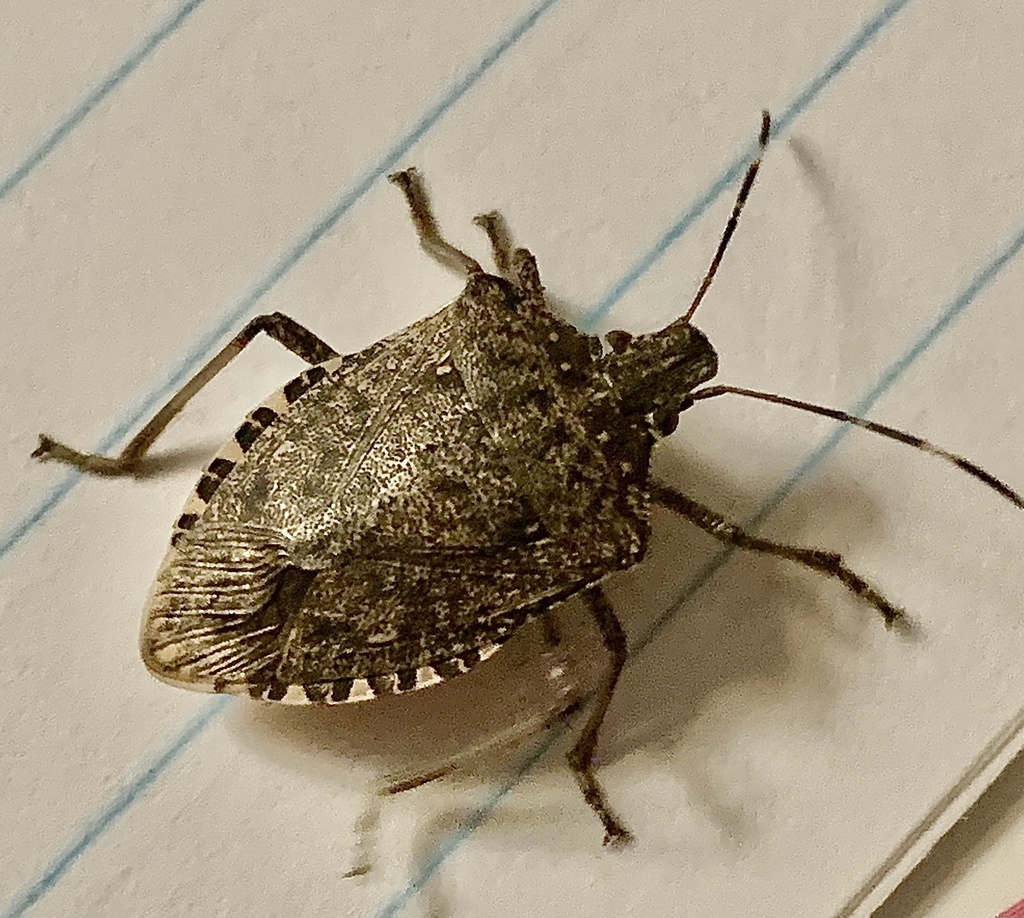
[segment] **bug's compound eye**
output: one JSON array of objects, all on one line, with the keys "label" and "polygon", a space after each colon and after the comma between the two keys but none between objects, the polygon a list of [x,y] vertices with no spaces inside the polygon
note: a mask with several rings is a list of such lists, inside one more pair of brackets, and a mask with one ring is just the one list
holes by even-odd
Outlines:
[{"label": "bug's compound eye", "polygon": [[627,349],[634,339],[634,336],[628,332],[623,330],[614,330],[609,332],[605,335],[605,339],[608,344],[614,353],[622,353]]}]

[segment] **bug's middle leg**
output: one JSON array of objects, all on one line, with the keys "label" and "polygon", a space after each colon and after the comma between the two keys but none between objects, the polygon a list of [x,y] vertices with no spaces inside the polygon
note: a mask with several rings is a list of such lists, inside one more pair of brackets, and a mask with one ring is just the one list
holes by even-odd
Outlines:
[{"label": "bug's middle leg", "polygon": [[772,555],[790,560],[837,579],[857,596],[874,606],[883,616],[887,625],[891,625],[903,619],[903,610],[893,604],[871,584],[846,566],[840,554],[823,550],[786,545],[751,535],[715,511],[663,483],[651,482],[650,491],[652,500],[681,515],[719,540],[743,549]]},{"label": "bug's middle leg", "polygon": [[40,435],[38,448],[31,454],[34,458],[64,462],[89,473],[112,476],[134,473],[145,454],[171,421],[198,392],[236,357],[260,333],[266,334],[309,363],[315,365],[339,356],[333,348],[299,323],[284,314],[276,312],[256,317],[175,394],[125,447],[117,457],[83,453],[62,444],[45,435]]},{"label": "bug's middle leg", "polygon": [[609,808],[605,794],[594,773],[593,762],[599,732],[627,657],[626,635],[609,601],[598,584],[584,591],[583,597],[588,604],[601,632],[602,638],[611,658],[608,670],[597,692],[593,709],[577,741],[567,754],[567,760],[586,801],[600,819],[605,829],[604,844],[621,844],[631,842],[633,837]]}]

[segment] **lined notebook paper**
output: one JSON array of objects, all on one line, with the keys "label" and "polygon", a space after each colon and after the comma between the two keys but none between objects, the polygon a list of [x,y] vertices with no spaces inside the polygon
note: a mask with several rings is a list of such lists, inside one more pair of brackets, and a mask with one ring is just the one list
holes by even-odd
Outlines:
[{"label": "lined notebook paper", "polygon": [[[1024,489],[1024,289],[1020,54],[1024,9],[988,1],[965,6],[935,1],[624,6],[607,0],[373,5],[163,0],[130,5],[73,1],[48,10],[24,1],[8,8],[0,35],[0,204],[4,449],[0,450],[0,700],[0,915],[103,916],[870,915],[1024,744],[1024,514],[969,477],[909,448],[777,407],[720,399],[695,407],[657,451],[656,474],[773,539],[834,549],[909,611],[913,633],[887,632],[871,609],[832,584],[780,561],[721,552],[706,536],[658,511],[649,559],[607,583],[634,652],[601,738],[601,780],[638,843],[610,853],[562,762],[566,735],[536,729],[553,704],[533,626],[470,675],[417,695],[327,711],[282,709],[177,691],[150,679],[136,653],[139,614],[174,520],[205,462],[250,408],[301,368],[270,341],[257,342],[197,398],[156,447],[158,473],[135,480],[88,479],[29,458],[41,430],[83,448],[116,451],[184,380],[253,315],[281,310],[349,353],[445,305],[461,286],[421,252],[388,171],[414,164],[424,173],[445,234],[483,259],[487,243],[470,218],[496,207],[536,256],[551,300],[582,329],[649,331],[684,313],[715,250],[766,107],[776,120],[772,142],[731,250],[696,320],[720,352],[720,380],[857,411],[924,436]],[[559,610],[566,677],[586,686],[599,673],[602,649],[580,608]],[[367,819],[369,793],[382,774],[410,774],[478,746],[486,750],[447,778],[382,802],[375,829]]]}]

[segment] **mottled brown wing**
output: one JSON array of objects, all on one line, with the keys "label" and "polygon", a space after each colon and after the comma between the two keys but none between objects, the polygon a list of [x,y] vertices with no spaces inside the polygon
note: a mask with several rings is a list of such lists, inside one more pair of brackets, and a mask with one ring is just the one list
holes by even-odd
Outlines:
[{"label": "mottled brown wing", "polygon": [[240,674],[260,672],[278,660],[282,617],[279,599],[289,564],[287,547],[277,532],[251,526],[211,524],[204,529],[203,538],[190,543],[187,553],[172,548],[158,574],[149,602],[141,638],[141,653],[148,668],[157,676],[171,683],[215,690],[221,681],[238,679]]},{"label": "mottled brown wing", "polygon": [[265,532],[224,531],[215,531],[218,541],[192,553],[187,564],[171,565],[157,583],[142,652],[148,666],[163,680],[201,690],[234,692],[294,703],[349,702],[426,687],[466,671],[495,652],[499,645],[535,613],[583,588],[596,574],[564,568],[557,545],[547,538],[491,554],[454,551],[384,558],[353,558],[329,570],[309,572],[288,564],[286,550],[272,543]]},{"label": "mottled brown wing", "polygon": [[178,685],[208,691],[248,692],[277,701],[358,701],[380,691],[420,687],[463,671],[505,639],[530,613],[606,572],[575,561],[571,544],[550,538],[541,518],[504,462],[505,447],[494,440],[481,420],[451,355],[459,314],[449,308],[361,354],[331,362],[316,383],[285,408],[280,397],[256,410],[204,477],[186,509],[189,526],[180,527],[152,594],[142,635],[143,658],[157,676]]}]

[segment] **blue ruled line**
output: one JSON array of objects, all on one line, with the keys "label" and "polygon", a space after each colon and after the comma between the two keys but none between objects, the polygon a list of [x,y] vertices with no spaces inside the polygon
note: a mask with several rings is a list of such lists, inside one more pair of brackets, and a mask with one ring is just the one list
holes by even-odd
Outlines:
[{"label": "blue ruled line", "polygon": [[[258,303],[367,192],[373,184],[394,168],[409,151],[515,45],[531,30],[548,10],[561,0],[542,0],[507,33],[404,134],[335,203],[226,314],[215,328],[198,340],[161,384],[153,389],[110,430],[91,451],[98,453],[108,453],[145,417],[150,414],[191,376],[220,340],[237,330],[241,319],[249,315]],[[72,471],[0,538],[0,561],[59,505],[82,479],[81,473]]]},{"label": "blue ruled line", "polygon": [[[592,325],[604,318],[613,307],[661,258],[665,253],[747,169],[757,146],[752,143],[726,167],[701,196],[670,226],[653,246],[631,266],[586,315],[585,321]],[[892,0],[864,25],[819,74],[814,77],[782,113],[776,117],[773,112],[772,137],[781,135],[809,106],[826,87],[849,66],[861,51],[909,4],[910,0]]]},{"label": "blue ruled line", "polygon": [[180,756],[227,707],[229,696],[221,696],[208,703],[192,721],[154,758],[152,762],[125,786],[112,801],[108,804],[75,835],[73,840],[51,863],[37,880],[6,906],[0,918],[19,918],[48,892],[61,879],[76,860],[101,837]]},{"label": "blue ruled line", "polygon": [[0,202],[8,195],[115,89],[123,83],[163,42],[177,31],[189,17],[206,0],[189,0],[168,21],[154,32],[133,52],[122,63],[55,127],[48,137],[22,161],[0,185]]},{"label": "blue ruled line", "polygon": [[[139,778],[130,786],[139,788],[130,795],[123,794],[118,798],[120,802],[107,808],[102,816],[89,825],[99,827],[91,836],[83,835],[79,843],[72,845],[54,864],[47,873],[30,891],[40,890],[31,900],[27,900],[27,894],[17,901],[21,902],[23,898],[27,902],[20,911],[7,911],[4,915],[19,915],[42,896],[60,877],[74,859],[93,843],[98,836],[120,815],[124,812],[144,789],[153,783],[163,770],[167,768],[173,761],[209,724],[216,716],[222,708],[215,709],[211,707],[200,719],[181,734],[168,750],[174,750],[172,755],[163,755],[148,769],[144,772],[145,780]],[[877,392],[874,398],[878,397],[895,382],[899,375],[909,367],[949,325],[955,318],[967,308],[977,295],[1020,250],[1024,243],[1024,233],[1020,233],[1005,250],[976,277],[972,283],[954,303],[960,303],[958,312],[944,316],[902,359],[891,367],[887,374],[871,392]],[[405,890],[393,899],[380,914],[390,916],[396,914],[404,906],[419,887],[434,872],[474,829],[482,823],[501,800],[533,766],[555,738],[551,738],[535,750],[534,754],[524,762],[517,773],[490,798],[485,806],[481,807],[462,831],[453,835],[450,841],[446,843],[430,861],[427,866],[409,885]],[[682,217],[659,243],[660,251],[652,258],[654,251],[638,261],[632,270],[637,272],[633,277],[628,273],[612,291],[620,290],[615,296],[606,295],[590,315],[598,318],[602,307],[606,313],[629,287],[655,263],[668,246],[684,232],[699,214],[696,214],[684,225]],[[777,126],[782,126],[787,113],[793,119],[810,102],[812,97],[834,76],[840,72],[852,59],[855,52],[851,52],[847,61],[835,69],[797,109],[797,105],[811,90],[805,91],[778,121]],[[805,469],[802,465],[792,478],[793,486],[796,480],[820,462],[834,446],[829,446],[830,439],[814,455],[821,454],[812,465]],[[47,507],[38,514],[38,519],[26,528],[26,532],[64,497],[67,492],[59,493],[59,488],[52,493],[58,494]],[[890,4],[886,9],[891,11],[886,18],[890,19],[910,0],[902,0],[902,2]],[[885,23],[880,21],[872,33],[864,37],[863,44],[867,43],[874,34],[878,32]],[[0,543],[0,558],[11,546],[4,543]],[[765,507],[777,505],[774,494]],[[673,610],[684,602],[688,597],[684,595],[675,605]],[[276,282],[275,278],[257,297],[262,295]],[[52,871],[53,873],[48,885],[42,885]],[[211,335],[208,340],[212,342],[217,340],[218,335]],[[676,227],[680,227],[673,237],[667,238]],[[69,491],[78,477],[74,477],[67,489]],[[308,243],[312,245],[323,231]],[[283,269],[282,274],[290,268],[290,263]],[[545,9],[556,1],[542,5]],[[147,409],[143,408],[139,411],[140,416]],[[172,387],[174,383],[169,383],[165,390]],[[74,851],[73,855],[68,858],[68,852]],[[134,421],[127,425],[130,429]],[[59,867],[58,871],[54,872],[54,867]],[[699,589],[700,583],[693,590]],[[777,499],[781,501],[785,495]],[[771,509],[764,511],[766,515]],[[117,432],[117,428],[110,436]],[[295,260],[301,257],[301,253]],[[715,196],[722,192],[718,191]]]},{"label": "blue ruled line", "polygon": [[[237,304],[215,330],[199,341],[162,385],[150,393],[148,397],[106,435],[94,451],[107,452],[158,403],[174,391],[224,335],[233,330],[241,316],[245,315],[378,180],[396,165],[420,139],[522,39],[559,0],[543,0],[513,26],[500,40],[419,119],[309,231],[305,234]],[[227,707],[228,698],[223,696],[210,704],[94,818],[72,835],[73,840],[26,889],[0,913],[0,918],[18,918],[49,892],[65,875],[74,862],[112,827],[149,787],[154,784]],[[73,472],[56,487],[0,541],[0,560],[33,529],[70,493],[82,476]]]},{"label": "blue ruled line", "polygon": [[[927,328],[907,351],[887,369],[880,379],[849,411],[856,415],[864,415],[973,303],[977,297],[1024,248],[1024,228],[969,282],[960,294],[947,305],[932,325]],[[561,725],[551,730],[524,760],[509,780],[495,791],[469,816],[464,824],[439,846],[438,852],[430,857],[414,878],[381,909],[376,918],[394,918],[440,867],[494,811],[507,796],[563,734],[565,727]],[[804,477],[814,471],[853,429],[845,425],[823,441],[766,500],[745,527],[752,531],[780,505]],[[733,555],[737,549],[730,547],[721,551],[697,573],[669,607],[635,643],[629,661],[630,666],[658,634]]]}]

